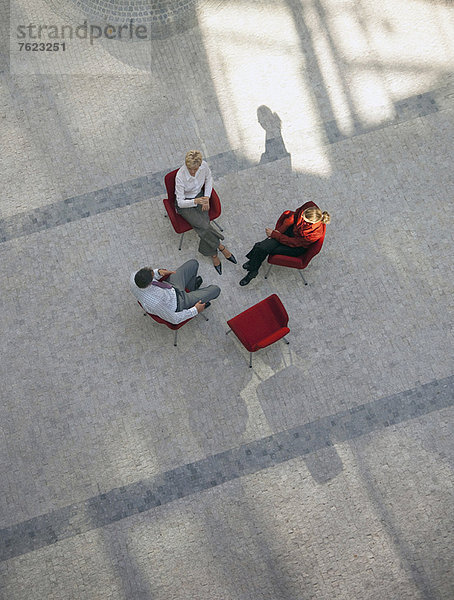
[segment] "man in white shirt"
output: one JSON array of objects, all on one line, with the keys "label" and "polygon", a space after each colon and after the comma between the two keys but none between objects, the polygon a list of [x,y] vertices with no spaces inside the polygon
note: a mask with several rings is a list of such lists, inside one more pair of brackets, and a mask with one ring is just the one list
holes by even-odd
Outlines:
[{"label": "man in white shirt", "polygon": [[[153,269],[146,266],[130,276],[130,290],[140,303],[146,312],[153,314],[173,324],[177,324],[193,317],[204,310],[206,303],[218,297],[221,290],[215,284],[201,289],[202,278],[197,275],[199,264],[197,260],[191,259],[174,271],[166,269]],[[159,281],[159,279],[168,275],[165,281]]]}]

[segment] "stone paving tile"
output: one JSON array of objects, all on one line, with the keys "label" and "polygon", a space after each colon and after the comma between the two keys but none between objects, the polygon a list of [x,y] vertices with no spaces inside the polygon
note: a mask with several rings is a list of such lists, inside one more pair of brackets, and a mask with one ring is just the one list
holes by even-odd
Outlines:
[{"label": "stone paving tile", "polygon": [[[454,402],[454,376],[444,380],[432,382],[415,389],[354,408],[271,436],[202,460],[196,463],[188,464],[164,473],[149,481],[142,481],[111,490],[92,498],[81,504],[67,507],[0,531],[0,560],[5,560],[59,541],[111,523],[224,483],[233,479],[251,474],[299,456],[303,456],[342,442],[366,435],[375,430],[392,426],[403,421],[420,417],[430,412],[452,406]],[[323,473],[317,479],[323,478],[327,475]]]},{"label": "stone paving tile", "polygon": [[[36,598],[87,598],[102,594],[114,598],[190,597],[208,598],[286,598],[297,597],[379,599],[385,591],[391,598],[450,598],[453,588],[449,570],[453,550],[445,543],[454,525],[452,517],[444,511],[453,501],[453,485],[444,485],[451,468],[440,454],[439,435],[432,428],[435,423],[449,424],[452,414],[451,407],[387,429],[382,429],[335,447],[342,461],[343,470],[323,485],[314,480],[304,461],[299,458],[159,507],[152,512],[137,514],[103,528],[85,533],[2,563],[6,593],[16,598],[33,590]],[[402,496],[408,497],[408,486],[413,491],[409,503],[402,502]],[[434,444],[428,452],[426,443]]]},{"label": "stone paving tile", "polygon": [[[260,277],[238,295],[239,268],[226,263],[222,280],[222,301],[213,305],[208,323],[197,320],[181,330],[179,349],[172,348],[170,333],[144,318],[129,297],[126,283],[131,270],[156,259],[175,265],[194,256],[195,236],[187,235],[180,258],[175,254],[178,241],[162,211],[161,197],[2,244],[4,293],[9,297],[1,315],[6,329],[10,326],[9,353],[3,362],[5,403],[2,414],[3,427],[9,433],[6,494],[2,500],[9,525],[55,509],[55,498],[63,506],[156,474],[286,428],[355,406],[450,374],[448,299],[448,231],[429,247],[419,241],[425,233],[418,216],[427,200],[426,191],[434,180],[429,168],[432,160],[441,165],[450,158],[435,142],[445,112],[426,117],[434,120],[421,133],[413,121],[401,125],[399,143],[389,144],[383,132],[371,133],[379,147],[386,148],[386,178],[374,177],[375,165],[365,166],[381,204],[368,203],[368,234],[351,243],[355,224],[341,215],[344,204],[359,221],[364,205],[352,202],[348,190],[350,173],[341,171],[333,176],[337,193],[328,198],[332,182],[293,175],[286,161],[277,161],[216,181],[223,201],[222,223],[238,256],[244,253],[267,221],[271,223],[290,201],[278,195],[284,181],[293,204],[298,205],[302,187],[335,215],[345,238],[341,244],[334,227],[323,252],[308,269],[309,286],[303,287],[298,274],[277,269],[266,282]],[[292,316],[300,313],[302,307],[318,307],[310,320],[291,317],[292,340],[289,350],[276,345],[256,356],[252,372],[248,371],[245,353],[233,339],[225,338],[225,320],[276,290]],[[394,162],[414,136],[424,134],[429,148],[419,147],[416,158],[408,152],[403,173],[410,173],[416,159],[411,204],[402,206],[403,216],[396,215],[395,228],[404,227],[407,255],[396,257],[391,233],[381,228],[381,209],[393,207],[393,198],[385,198]],[[264,402],[261,383],[275,376],[285,378],[285,369],[304,385],[304,403],[299,400],[297,387],[276,394],[270,406]],[[199,344],[223,366],[222,380],[215,368],[198,375],[197,356],[187,351]],[[248,223],[256,221],[255,198],[246,195],[253,185],[265,208],[263,220],[252,234]],[[177,356],[183,371],[194,374],[185,381],[163,375]],[[447,226],[445,204],[442,198],[430,201],[442,228]],[[20,288],[25,272],[34,279],[33,297]],[[437,178],[438,189],[449,188],[449,171],[443,168]],[[335,144],[344,160],[358,145],[354,143]],[[213,281],[214,270],[202,260],[200,269],[206,281]],[[238,199],[243,199],[243,221],[236,218]],[[368,187],[366,178],[359,192],[365,195]],[[28,357],[18,364],[17,356]]]},{"label": "stone paving tile", "polygon": [[[9,3],[0,5],[1,46],[0,123],[2,175],[1,320],[5,351],[2,362],[0,523],[3,528],[29,523],[34,537],[19,542],[42,547],[2,562],[2,593],[10,600],[231,598],[428,599],[451,600],[454,594],[452,572],[452,406],[446,396],[441,404],[426,404],[424,393],[452,377],[452,234],[453,74],[454,68],[452,7],[447,2],[333,2],[202,1],[171,6],[176,15],[144,43],[75,46],[56,56],[8,56]],[[296,272],[274,268],[267,282],[261,276],[240,292],[241,267],[225,263],[221,280],[203,257],[199,267],[206,282],[221,281],[222,297],[209,309],[209,322],[197,318],[180,331],[178,349],[172,346],[171,333],[143,316],[127,291],[129,273],[146,263],[173,267],[196,254],[196,237],[189,231],[178,253],[178,238],[164,217],[162,174],[181,163],[185,150],[199,146],[212,165],[228,244],[240,258],[283,210],[310,198],[333,215],[324,248],[307,270],[305,288]],[[254,369],[247,369],[247,352],[225,332],[226,320],[274,291],[281,297],[290,315],[290,347],[278,343],[254,356]],[[48,19],[80,19],[77,4],[20,0],[10,6],[32,22]],[[123,12],[146,18],[132,1]],[[95,4],[87,0],[84,8],[97,12]]]},{"label": "stone paving tile", "polygon": [[[180,165],[172,165],[165,170],[91,192],[77,197],[67,198],[59,202],[0,220],[0,242],[5,241],[85,218],[153,197],[163,192],[163,182],[165,174]],[[359,123],[354,135],[363,134],[423,116],[439,111],[435,99],[438,95],[443,97],[454,94],[454,84],[452,89],[423,94],[405,99],[396,104],[396,117],[393,121],[380,124],[371,129],[362,130]],[[247,161],[238,151],[230,151],[206,158],[216,179],[255,166],[251,161]],[[328,143],[338,143],[348,137],[339,133],[331,135],[331,123],[325,123]],[[281,153],[275,153],[267,161],[282,159]]]}]

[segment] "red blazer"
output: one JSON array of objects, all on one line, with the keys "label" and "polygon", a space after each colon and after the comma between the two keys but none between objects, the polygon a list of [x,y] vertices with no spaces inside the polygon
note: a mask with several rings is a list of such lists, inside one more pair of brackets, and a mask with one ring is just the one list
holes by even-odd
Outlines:
[{"label": "red blazer", "polygon": [[324,236],[326,227],[324,223],[320,222],[316,223],[308,223],[304,222],[303,229],[303,235],[296,234],[292,236],[285,235],[285,231],[296,222],[297,222],[302,212],[307,208],[311,206],[317,206],[312,202],[307,202],[300,207],[295,211],[287,210],[280,216],[272,233],[271,238],[275,239],[284,245],[291,247],[308,247],[319,239]]}]

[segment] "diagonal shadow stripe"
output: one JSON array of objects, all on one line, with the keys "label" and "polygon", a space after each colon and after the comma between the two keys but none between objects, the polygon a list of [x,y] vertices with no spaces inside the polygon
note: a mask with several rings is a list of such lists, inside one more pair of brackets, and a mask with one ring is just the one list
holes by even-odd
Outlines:
[{"label": "diagonal shadow stripe", "polygon": [[[26,212],[16,214],[0,220],[0,243],[63,225],[162,195],[165,196],[164,177],[171,168],[91,192],[63,200]],[[216,179],[224,176],[229,173],[249,168],[256,165],[233,151],[229,151],[208,158],[213,175]]]},{"label": "diagonal shadow stripe", "polygon": [[[165,194],[164,177],[169,170],[161,171],[60,201],[38,208],[0,219],[0,243],[29,235],[139,202]],[[354,131],[351,135],[341,134],[335,121],[327,121],[321,125],[327,144],[335,144],[356,136],[365,134],[439,111],[438,104],[451,95],[453,91],[441,89],[410,97],[395,103],[394,108],[395,114],[393,118],[372,126],[365,126],[358,121],[354,123]],[[215,179],[246,169],[254,167],[259,164],[246,158],[239,151],[231,150],[207,158]],[[277,160],[289,156],[284,149],[281,155],[276,154],[269,160]],[[302,132],[309,140],[315,134],[315,130]]]},{"label": "diagonal shadow stripe", "polygon": [[155,477],[137,482],[50,512],[0,530],[0,561],[4,561],[123,519],[239,478],[282,463],[296,457],[308,455],[328,446],[345,441],[452,406],[454,402],[454,375],[441,380],[436,380],[407,391],[389,396],[276,434],[168,471]]}]

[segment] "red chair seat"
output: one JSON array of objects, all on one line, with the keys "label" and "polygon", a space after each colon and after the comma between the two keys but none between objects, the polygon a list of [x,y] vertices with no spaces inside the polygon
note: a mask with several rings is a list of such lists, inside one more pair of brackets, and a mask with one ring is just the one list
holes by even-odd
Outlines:
[{"label": "red chair seat", "polygon": [[154,314],[147,312],[139,301],[138,302],[138,303],[147,315],[151,317],[152,319],[158,323],[163,324],[164,324],[169,328],[173,330],[177,330],[187,323],[188,321],[192,320],[193,317],[186,320],[180,323],[176,324],[171,323]]},{"label": "red chair seat", "polygon": [[288,315],[280,299],[275,293],[226,322],[246,349],[251,353],[250,366],[252,366],[252,353],[262,348],[264,348],[283,338],[289,333],[288,322]]},{"label": "red chair seat", "polygon": [[301,269],[305,268],[303,257],[306,255],[304,253],[303,255],[296,257],[287,256],[283,255],[269,255],[268,259],[268,263],[270,264],[288,267],[293,268]]},{"label": "red chair seat", "polygon": [[175,207],[175,201],[170,200],[167,198],[163,200],[165,208],[173,227],[176,233],[180,234],[192,229],[192,226],[180,215],[176,212]]}]

